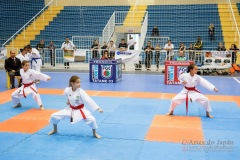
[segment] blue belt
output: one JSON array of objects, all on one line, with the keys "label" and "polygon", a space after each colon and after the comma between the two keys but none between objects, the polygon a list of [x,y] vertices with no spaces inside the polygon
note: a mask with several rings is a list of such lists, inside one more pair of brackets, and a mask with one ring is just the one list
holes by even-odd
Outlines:
[{"label": "blue belt", "polygon": [[37,61],[35,60],[40,59],[42,58],[32,58],[31,63],[32,65],[32,61],[35,61],[37,64]]}]

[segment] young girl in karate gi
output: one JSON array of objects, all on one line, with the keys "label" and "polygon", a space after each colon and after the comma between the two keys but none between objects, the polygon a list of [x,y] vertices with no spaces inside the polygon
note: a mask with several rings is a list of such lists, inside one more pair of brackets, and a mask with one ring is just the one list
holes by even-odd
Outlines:
[{"label": "young girl in karate gi", "polygon": [[184,73],[179,76],[179,79],[180,83],[184,85],[184,87],[181,92],[174,97],[171,102],[170,108],[169,109],[169,113],[165,114],[168,115],[173,115],[174,110],[177,105],[179,105],[185,101],[186,101],[186,112],[188,112],[188,100],[192,101],[196,101],[198,102],[205,108],[206,112],[206,116],[210,118],[213,118],[213,116],[209,114],[212,110],[210,106],[209,99],[205,96],[200,93],[195,87],[198,83],[199,84],[207,89],[211,91],[213,90],[218,93],[218,89],[212,84],[200,76],[196,74],[198,70],[198,67],[194,64],[190,64],[192,65],[188,66],[188,73]]},{"label": "young girl in karate gi", "polygon": [[28,96],[29,94],[33,94],[33,97],[35,101],[36,101],[42,111],[44,109],[40,96],[37,90],[36,86],[34,82],[37,79],[39,79],[43,81],[47,81],[51,79],[49,76],[40,72],[30,69],[30,64],[28,61],[24,60],[23,59],[22,66],[24,68],[20,69],[20,73],[22,81],[22,86],[16,90],[12,93],[12,100],[14,104],[14,108],[17,108],[22,106],[20,102],[20,98]]},{"label": "young girl in karate gi", "polygon": [[70,122],[73,124],[79,121],[84,120],[86,124],[88,124],[91,129],[92,127],[93,135],[96,138],[101,138],[101,136],[100,136],[96,133],[97,125],[95,118],[92,116],[91,112],[86,109],[85,104],[89,104],[88,105],[93,112],[97,110],[101,113],[104,111],[90,98],[90,97],[84,90],[80,88],[80,78],[77,76],[72,76],[69,81],[69,87],[67,87],[64,91],[64,93],[67,97],[67,105],[69,105],[70,106],[62,110],[52,114],[50,118],[50,121],[53,125],[54,129],[50,132],[48,133],[49,135],[53,134],[57,132],[57,125],[59,121],[66,118],[70,118]]}]

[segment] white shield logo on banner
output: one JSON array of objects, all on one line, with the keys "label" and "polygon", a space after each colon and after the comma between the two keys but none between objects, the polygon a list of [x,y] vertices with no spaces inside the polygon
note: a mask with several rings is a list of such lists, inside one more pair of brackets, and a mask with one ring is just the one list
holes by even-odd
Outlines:
[{"label": "white shield logo on banner", "polygon": [[102,78],[109,79],[112,77],[112,65],[101,65],[101,72],[102,70],[101,74]]}]

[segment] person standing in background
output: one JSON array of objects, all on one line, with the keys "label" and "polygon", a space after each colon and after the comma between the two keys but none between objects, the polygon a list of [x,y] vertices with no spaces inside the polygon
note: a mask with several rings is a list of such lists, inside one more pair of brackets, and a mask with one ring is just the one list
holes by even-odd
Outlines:
[{"label": "person standing in background", "polygon": [[[64,50],[64,52],[68,50],[76,50],[76,48],[72,41],[71,42],[67,36],[64,43],[63,41],[63,43],[61,47],[62,50]],[[64,62],[65,69],[66,67],[68,70],[69,66],[69,62]]]},{"label": "person standing in background", "polygon": [[128,43],[129,50],[134,50],[135,49],[134,45],[135,47],[136,42],[133,38],[133,37],[130,36]]},{"label": "person standing in background", "polygon": [[44,67],[44,56],[45,58],[44,53],[44,49],[45,47],[44,40],[40,40],[39,44],[37,44],[36,49],[38,50],[40,55],[41,55],[42,61],[42,67]]},{"label": "person standing in background", "polygon": [[55,67],[55,52],[56,46],[53,41],[50,41],[50,43],[48,47],[48,48],[50,52],[50,56],[51,66]]}]

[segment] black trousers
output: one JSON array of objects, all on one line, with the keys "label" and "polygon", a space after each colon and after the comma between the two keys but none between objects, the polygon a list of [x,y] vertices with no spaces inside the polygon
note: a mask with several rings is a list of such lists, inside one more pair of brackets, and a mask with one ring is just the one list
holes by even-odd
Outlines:
[{"label": "black trousers", "polygon": [[55,68],[55,55],[53,54],[55,54],[53,50],[50,50],[50,56],[51,66],[54,66]]},{"label": "black trousers", "polygon": [[151,63],[152,55],[150,54],[146,54],[145,63],[145,67],[148,69],[152,68],[151,67]]},{"label": "black trousers", "polygon": [[[10,80],[11,88],[15,88],[15,76],[20,76],[20,72],[8,72],[8,74],[10,78]],[[22,79],[21,79],[18,85],[19,88],[21,85]]]},{"label": "black trousers", "polygon": [[65,69],[66,68],[71,68],[69,66],[69,62],[64,62]]},{"label": "black trousers", "polygon": [[157,68],[159,68],[160,56],[160,52],[155,52],[155,60]]},{"label": "black trousers", "polygon": [[92,56],[93,60],[94,58],[98,58],[98,51],[97,50],[93,50],[92,52]]}]

